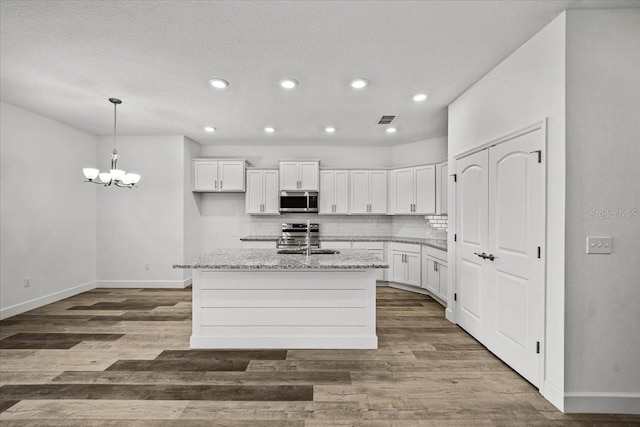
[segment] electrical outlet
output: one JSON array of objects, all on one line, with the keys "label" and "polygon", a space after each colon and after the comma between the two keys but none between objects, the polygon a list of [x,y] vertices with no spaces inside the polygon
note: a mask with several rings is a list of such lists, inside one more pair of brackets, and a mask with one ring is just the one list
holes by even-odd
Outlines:
[{"label": "electrical outlet", "polygon": [[586,254],[612,254],[612,237],[587,237],[587,243]]},{"label": "electrical outlet", "polygon": [[29,287],[31,286],[30,282],[30,278],[28,277],[26,278],[24,278],[23,281],[24,287]]},{"label": "electrical outlet", "polygon": [[148,271],[150,270],[150,265],[151,264],[147,263],[145,265],[145,270]]}]

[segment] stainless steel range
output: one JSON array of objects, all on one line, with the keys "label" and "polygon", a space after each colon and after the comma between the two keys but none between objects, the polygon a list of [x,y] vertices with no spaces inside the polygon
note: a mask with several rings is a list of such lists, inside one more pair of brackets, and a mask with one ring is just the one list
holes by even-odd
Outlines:
[{"label": "stainless steel range", "polygon": [[[285,248],[306,247],[307,230],[307,223],[282,223],[282,233],[281,237],[278,241],[278,248]],[[311,247],[319,248],[319,223],[311,223],[309,226],[309,242]]]}]

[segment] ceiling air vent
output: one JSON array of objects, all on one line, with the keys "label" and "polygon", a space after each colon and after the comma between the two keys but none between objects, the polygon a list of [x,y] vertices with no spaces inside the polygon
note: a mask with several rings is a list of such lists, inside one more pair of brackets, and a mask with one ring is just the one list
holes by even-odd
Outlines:
[{"label": "ceiling air vent", "polygon": [[385,125],[389,124],[394,120],[396,116],[394,115],[383,115],[378,122],[378,124]]}]

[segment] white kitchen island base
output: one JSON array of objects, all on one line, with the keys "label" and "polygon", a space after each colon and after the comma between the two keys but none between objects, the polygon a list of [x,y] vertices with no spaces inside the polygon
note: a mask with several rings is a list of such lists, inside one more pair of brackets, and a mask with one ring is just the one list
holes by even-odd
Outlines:
[{"label": "white kitchen island base", "polygon": [[190,341],[191,348],[207,349],[377,349],[376,322],[376,273],[374,269],[303,270],[239,270],[199,269],[193,271],[193,331]]}]

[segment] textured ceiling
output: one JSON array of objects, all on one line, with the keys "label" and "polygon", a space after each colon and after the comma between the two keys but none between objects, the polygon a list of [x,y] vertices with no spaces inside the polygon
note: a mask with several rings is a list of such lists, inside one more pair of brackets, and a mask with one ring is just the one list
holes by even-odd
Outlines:
[{"label": "textured ceiling", "polygon": [[[2,100],[99,135],[112,132],[112,105],[106,99],[116,96],[124,101],[118,110],[118,130],[120,134],[181,134],[204,144],[300,144],[391,145],[446,135],[448,104],[566,8],[639,6],[639,1],[380,1],[374,2],[278,1],[1,1],[0,92]],[[397,134],[388,135],[376,120],[383,114],[396,115]],[[362,92],[349,89],[348,82],[354,77],[366,77],[372,84]],[[207,85],[212,77],[221,77],[231,82],[228,89],[220,92]],[[293,77],[301,83],[295,90],[285,91],[277,85],[282,77]],[[429,100],[416,104],[410,97],[417,92],[428,92]],[[329,124],[339,129],[331,136],[322,130]],[[202,131],[207,124],[219,129],[212,135]],[[263,128],[269,124],[279,131],[265,135]]]}]

